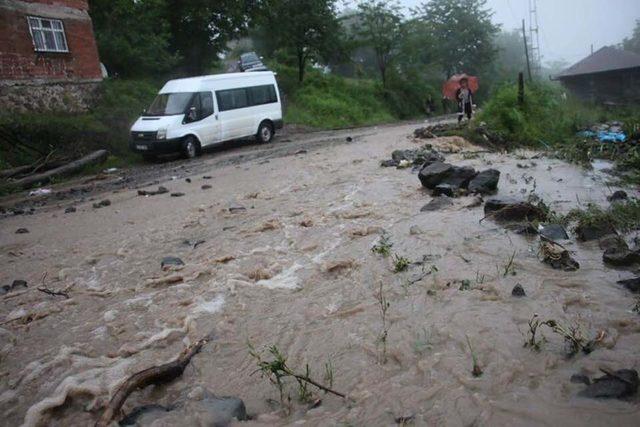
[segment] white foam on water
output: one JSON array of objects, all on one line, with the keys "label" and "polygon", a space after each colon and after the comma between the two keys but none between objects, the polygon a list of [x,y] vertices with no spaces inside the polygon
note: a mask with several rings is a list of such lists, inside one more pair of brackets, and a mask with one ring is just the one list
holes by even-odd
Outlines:
[{"label": "white foam on water", "polygon": [[257,285],[272,289],[282,288],[287,289],[299,289],[300,287],[296,273],[303,266],[296,262],[292,266],[278,274],[270,279],[260,280],[256,282]]},{"label": "white foam on water", "polygon": [[196,300],[197,304],[193,309],[193,313],[205,313],[212,314],[220,311],[224,304],[225,300],[223,295],[219,295],[211,300],[207,301],[200,297]]}]

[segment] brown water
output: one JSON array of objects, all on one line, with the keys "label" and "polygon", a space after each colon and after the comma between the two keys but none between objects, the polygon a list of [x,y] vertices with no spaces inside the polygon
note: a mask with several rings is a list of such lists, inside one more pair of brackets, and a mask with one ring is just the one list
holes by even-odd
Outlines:
[{"label": "brown water", "polygon": [[[582,266],[576,273],[554,270],[537,260],[538,241],[508,232],[491,221],[482,221],[483,207],[467,208],[473,198],[464,196],[443,211],[420,213],[420,208],[430,200],[413,172],[377,166],[393,149],[418,147],[409,137],[414,125],[370,129],[352,143],[325,147],[313,144],[308,153],[207,169],[211,181],[194,174],[192,184],[166,177],[165,187],[186,193],[185,197],[139,197],[133,190],[107,194],[113,205],[95,211],[85,202],[74,215],[52,208],[36,215],[6,218],[0,222],[0,284],[24,278],[31,288],[0,297],[0,345],[0,417],[5,425],[86,425],[95,422],[101,405],[124,378],[139,370],[173,359],[185,345],[211,333],[215,338],[192,361],[181,378],[169,385],[135,393],[126,401],[125,410],[147,403],[170,404],[180,392],[202,386],[217,394],[242,397],[254,419],[246,425],[393,425],[396,417],[414,415],[415,425],[638,425],[639,401],[597,400],[576,397],[583,386],[568,382],[574,372],[598,377],[600,367],[639,369],[640,316],[630,310],[634,300],[615,282],[633,274],[604,267],[597,243],[566,245]],[[606,175],[545,158],[531,160],[532,152],[519,155],[448,153],[448,162],[501,170],[499,196],[517,196],[534,191],[561,213],[590,201],[603,204],[614,189],[606,187]],[[319,407],[309,410],[295,402],[289,417],[266,401],[279,398],[274,386],[254,372],[256,363],[248,354],[247,340],[259,349],[276,343],[292,367],[302,370],[306,362],[321,381],[325,362],[332,362],[335,388],[350,395],[350,402],[325,394]],[[605,339],[595,352],[566,359],[562,338],[544,330],[547,342],[539,353],[523,347],[528,321],[534,313],[571,325],[578,324],[589,338],[605,330]],[[371,252],[382,228],[388,232],[396,253],[438,269],[412,285],[405,285],[423,269],[414,265],[405,273],[393,273],[391,261]],[[387,363],[380,363],[382,322],[376,296],[380,283],[389,302]],[[168,255],[180,256],[187,264],[182,270],[162,272],[159,260]],[[72,298],[52,297],[34,290],[45,271],[47,288],[67,291]],[[474,379],[467,335],[485,374]],[[525,288],[528,297],[515,300],[510,291],[517,282]],[[176,275],[183,278],[178,284],[160,284],[156,279]],[[502,274],[513,253],[515,276]],[[460,281],[468,279],[473,290],[459,291]],[[246,212],[228,213],[230,205],[243,205]],[[197,420],[186,413],[183,425],[197,425]],[[438,140],[439,148],[456,148],[450,141]],[[17,227],[28,227],[30,234],[14,234]],[[194,249],[183,241],[205,240]],[[412,225],[422,230],[421,234],[409,233]],[[464,144],[464,151],[480,150]]]}]

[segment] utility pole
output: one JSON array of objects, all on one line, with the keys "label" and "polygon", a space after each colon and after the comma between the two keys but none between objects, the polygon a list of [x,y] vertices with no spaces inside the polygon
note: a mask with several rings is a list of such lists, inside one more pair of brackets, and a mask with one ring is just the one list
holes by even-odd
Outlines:
[{"label": "utility pole", "polygon": [[527,66],[528,76],[529,81],[532,81],[532,77],[530,61],[528,47],[526,32],[525,25],[525,21],[523,18],[522,23],[522,32],[523,36],[526,59]]},{"label": "utility pole", "polygon": [[539,74],[541,70],[541,56],[539,40],[539,29],[537,9],[537,0],[529,0],[529,16],[530,20],[529,33],[529,40],[531,48],[531,60],[535,74]]}]

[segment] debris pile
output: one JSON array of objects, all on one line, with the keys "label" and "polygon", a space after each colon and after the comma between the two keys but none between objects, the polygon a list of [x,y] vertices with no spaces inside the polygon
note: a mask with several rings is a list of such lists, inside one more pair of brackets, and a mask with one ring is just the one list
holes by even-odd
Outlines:
[{"label": "debris pile", "polygon": [[434,150],[431,145],[427,144],[422,147],[415,149],[396,150],[392,152],[391,159],[381,161],[381,167],[390,167],[405,168],[411,166],[424,166],[437,161],[444,161],[444,157]]}]

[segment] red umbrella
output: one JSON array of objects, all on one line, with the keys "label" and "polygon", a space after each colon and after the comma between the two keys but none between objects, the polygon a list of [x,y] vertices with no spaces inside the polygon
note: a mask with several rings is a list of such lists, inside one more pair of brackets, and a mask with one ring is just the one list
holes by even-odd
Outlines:
[{"label": "red umbrella", "polygon": [[460,81],[464,78],[468,79],[469,87],[471,91],[475,94],[479,87],[478,78],[474,76],[469,76],[465,74],[455,74],[448,80],[443,84],[442,91],[443,97],[453,100],[457,101],[456,97],[456,93],[460,86]]}]

